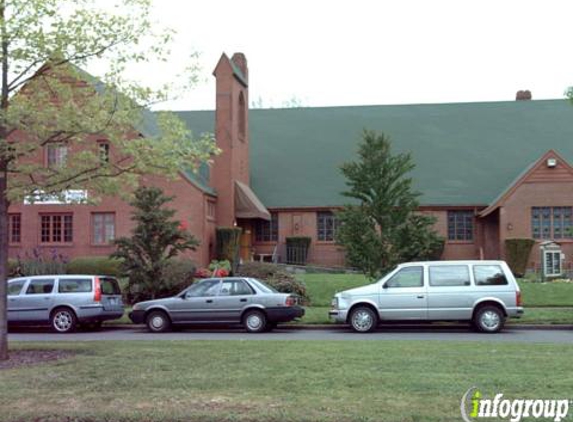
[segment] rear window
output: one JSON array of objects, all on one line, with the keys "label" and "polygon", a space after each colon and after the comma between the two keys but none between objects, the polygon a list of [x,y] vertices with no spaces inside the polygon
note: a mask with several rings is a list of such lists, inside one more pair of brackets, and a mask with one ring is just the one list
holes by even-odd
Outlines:
[{"label": "rear window", "polygon": [[58,286],[58,293],[84,293],[92,291],[92,278],[75,278],[71,279],[65,278],[67,279],[60,279]]},{"label": "rear window", "polygon": [[470,286],[470,275],[468,267],[465,265],[449,265],[445,266],[431,266],[429,269],[430,286],[443,287],[466,286]]},{"label": "rear window", "polygon": [[104,295],[121,295],[121,291],[118,283],[116,279],[108,277],[102,277],[100,279],[101,293]]},{"label": "rear window", "polygon": [[506,285],[508,284],[508,281],[501,266],[497,265],[475,265],[473,269],[475,282],[476,286]]}]

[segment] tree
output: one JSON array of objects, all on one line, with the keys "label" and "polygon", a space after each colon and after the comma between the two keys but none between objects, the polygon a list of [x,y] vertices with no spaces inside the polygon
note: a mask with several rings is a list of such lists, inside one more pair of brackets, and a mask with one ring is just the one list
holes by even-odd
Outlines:
[{"label": "tree", "polygon": [[123,259],[122,269],[129,277],[130,291],[132,286],[137,286],[141,295],[154,299],[161,290],[166,288],[164,273],[171,260],[181,253],[187,250],[194,250],[199,244],[196,238],[183,227],[180,221],[174,220],[175,210],[163,207],[173,199],[164,195],[161,189],[153,187],[141,187],[136,190],[134,200],[130,203],[134,208],[132,219],[136,224],[131,237],[115,239],[117,250],[111,257]]},{"label": "tree", "polygon": [[[0,359],[7,359],[6,286],[8,245],[7,240],[7,215],[10,202],[47,195],[61,195],[64,190],[83,189],[90,193],[90,201],[96,201],[99,195],[113,195],[129,191],[137,185],[140,174],[159,174],[175,177],[183,166],[191,168],[209,159],[217,151],[211,134],[194,140],[182,121],[165,112],[154,116],[144,107],[167,98],[167,89],[153,90],[128,80],[124,76],[127,65],[134,64],[141,67],[154,60],[167,60],[172,33],[168,30],[154,31],[150,21],[150,0],[118,0],[107,2],[105,11],[97,7],[102,3],[96,0],[0,0],[0,308]],[[107,66],[107,73],[97,80],[81,70],[96,60],[102,60]],[[112,159],[98,148],[96,140],[103,138],[107,141],[114,153]],[[47,167],[40,158],[46,149],[53,151],[53,162]]]},{"label": "tree", "polygon": [[348,263],[361,270],[371,278],[379,277],[401,261],[432,258],[439,251],[443,242],[432,229],[434,219],[416,212],[419,205],[417,199],[419,194],[412,189],[412,179],[406,176],[415,166],[409,153],[391,154],[391,142],[384,134],[364,130],[363,141],[359,147],[357,161],[343,164],[340,169],[346,179],[347,191],[343,192],[344,196],[354,199],[356,203],[347,205],[336,215],[339,220],[336,239],[345,249]]}]

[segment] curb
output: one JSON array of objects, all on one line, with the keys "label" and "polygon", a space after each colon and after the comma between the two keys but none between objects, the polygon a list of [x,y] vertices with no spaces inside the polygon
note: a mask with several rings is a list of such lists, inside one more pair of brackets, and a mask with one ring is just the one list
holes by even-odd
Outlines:
[{"label": "curb", "polygon": [[[279,325],[277,329],[284,330],[350,330],[349,326],[345,324],[287,324],[285,325]],[[569,324],[510,324],[505,325],[506,329],[529,330],[564,331],[573,330],[573,325]],[[431,328],[444,329],[442,328],[453,329],[468,329],[468,324],[459,324],[443,325],[443,322],[438,325],[432,325],[431,323],[423,324],[392,324],[394,323],[379,327],[379,329],[393,329]],[[145,326],[142,324],[110,324],[105,326],[106,328],[127,329],[132,329]]]}]

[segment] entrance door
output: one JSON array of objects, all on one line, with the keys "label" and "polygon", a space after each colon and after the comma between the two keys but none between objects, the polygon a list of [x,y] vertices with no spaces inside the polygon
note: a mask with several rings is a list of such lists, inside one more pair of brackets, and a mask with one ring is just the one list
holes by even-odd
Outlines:
[{"label": "entrance door", "polygon": [[240,257],[243,262],[248,262],[252,260],[252,230],[248,227],[244,227],[240,239]]}]

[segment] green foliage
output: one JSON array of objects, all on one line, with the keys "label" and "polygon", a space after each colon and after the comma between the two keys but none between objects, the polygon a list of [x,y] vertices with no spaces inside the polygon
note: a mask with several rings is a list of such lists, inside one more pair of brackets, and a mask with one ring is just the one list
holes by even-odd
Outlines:
[{"label": "green foliage", "polygon": [[17,260],[17,266],[14,270],[15,274],[24,276],[37,275],[60,274],[66,274],[66,269],[68,262],[68,258],[58,252],[54,249],[47,251],[39,248],[35,248],[30,252],[26,251],[23,256],[18,255]]},{"label": "green foliage", "polygon": [[303,302],[308,303],[309,299],[307,292],[306,285],[302,282],[298,280],[291,274],[287,272],[281,267],[275,264],[258,262],[247,262],[238,267],[237,275],[244,277],[256,278],[263,281],[280,292],[296,294],[302,298]]},{"label": "green foliage", "polygon": [[226,271],[229,272],[231,271],[231,263],[227,260],[217,261],[219,260],[212,260],[207,268],[211,271],[213,271],[221,269]]},{"label": "green foliage", "polygon": [[506,262],[516,277],[523,277],[526,271],[529,258],[532,248],[535,243],[534,239],[524,238],[505,239],[505,252]]},{"label": "green foliage", "polygon": [[[194,282],[194,275],[196,270],[196,266],[194,262],[190,260],[182,258],[177,258],[169,261],[163,269],[162,282],[155,293],[157,297],[169,297],[178,294]],[[149,293],[147,292],[138,285],[130,284],[129,283],[124,293],[126,302],[132,304],[141,301],[149,299]]]},{"label": "green foliage", "polygon": [[348,189],[343,195],[354,200],[354,204],[347,205],[337,214],[340,224],[336,234],[336,241],[345,248],[348,265],[358,268],[371,278],[378,278],[396,264],[403,261],[432,259],[441,254],[443,241],[432,228],[435,219],[417,212],[419,194],[412,189],[412,179],[406,176],[415,166],[409,153],[392,154],[390,139],[383,134],[364,130],[363,141],[359,146],[358,160],[341,165],[341,171],[345,177]]},{"label": "green foliage", "polygon": [[129,277],[130,291],[134,285],[140,295],[147,298],[154,298],[166,289],[165,271],[171,260],[186,250],[194,250],[199,244],[195,237],[181,227],[181,223],[173,218],[175,214],[175,210],[163,207],[174,198],[165,196],[160,189],[152,187],[140,187],[135,193],[135,198],[131,204],[134,208],[132,219],[136,225],[132,232],[132,236],[128,238],[120,238],[115,241],[118,250],[111,257],[122,259],[122,271]]},{"label": "green foliage", "polygon": [[216,230],[216,255],[218,260],[223,261],[230,261],[233,272],[235,271],[239,263],[240,245],[240,240],[242,229],[238,227],[218,227]]},{"label": "green foliage", "polygon": [[72,259],[68,264],[66,270],[68,274],[77,274],[100,275],[106,275],[118,277],[122,274],[121,269],[121,260],[109,258],[109,257],[96,256],[88,257],[80,257]]}]

